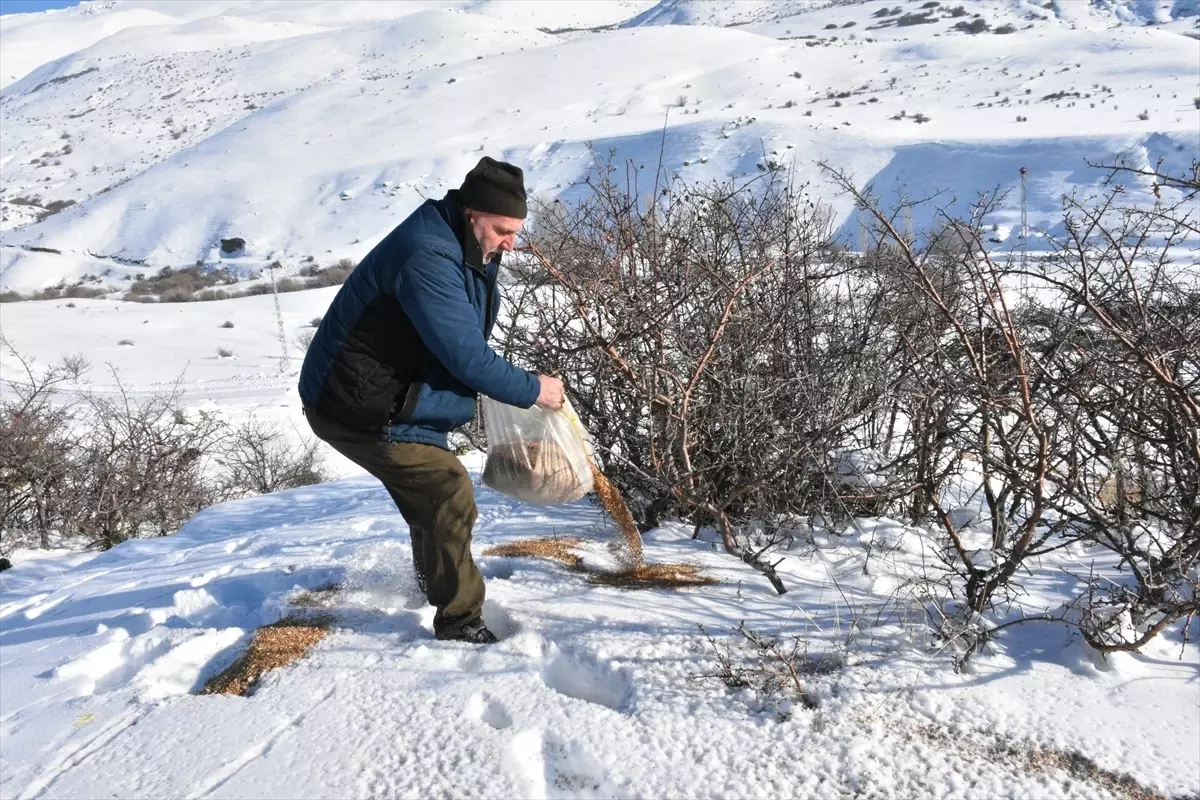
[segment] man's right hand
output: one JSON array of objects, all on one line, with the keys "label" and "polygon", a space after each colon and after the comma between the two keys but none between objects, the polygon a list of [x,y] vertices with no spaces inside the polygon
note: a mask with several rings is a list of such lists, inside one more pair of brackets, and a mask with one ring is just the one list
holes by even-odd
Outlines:
[{"label": "man's right hand", "polygon": [[563,382],[557,378],[545,375],[537,375],[540,385],[540,392],[536,401],[536,405],[553,410],[558,410],[563,406],[564,398],[564,389]]}]

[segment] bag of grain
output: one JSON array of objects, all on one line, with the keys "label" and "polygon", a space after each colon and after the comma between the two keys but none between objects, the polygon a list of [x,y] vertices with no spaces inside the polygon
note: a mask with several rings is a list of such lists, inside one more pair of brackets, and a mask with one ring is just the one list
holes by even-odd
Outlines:
[{"label": "bag of grain", "polygon": [[567,400],[558,412],[536,406],[525,410],[484,397],[482,401],[485,429],[488,441],[488,453],[482,477],[484,484],[497,491],[525,502],[547,505],[574,502],[593,490],[593,478],[590,466],[592,451],[590,439]]}]

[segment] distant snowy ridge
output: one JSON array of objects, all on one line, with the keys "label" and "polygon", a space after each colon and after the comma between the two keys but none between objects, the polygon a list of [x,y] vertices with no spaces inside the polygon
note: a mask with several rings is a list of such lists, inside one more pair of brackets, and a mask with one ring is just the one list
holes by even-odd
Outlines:
[{"label": "distant snowy ridge", "polygon": [[[1101,176],[1084,164],[1127,151],[1184,163],[1199,155],[1200,114],[1192,103],[1200,77],[1191,11],[1198,0],[1045,4],[1028,0],[978,0],[960,13],[951,2],[927,9],[876,0],[549,1],[353,2],[322,0],[248,4],[223,1],[116,0],[72,10],[0,17],[0,64],[29,73],[0,90],[0,290],[29,291],[91,274],[116,291],[134,274],[201,263],[247,274],[277,260],[290,272],[311,257],[322,263],[358,257],[419,203],[454,186],[483,153],[520,163],[537,199],[569,198],[597,153],[653,171],[662,150],[664,170],[698,181],[747,177],[772,164],[793,168],[840,220],[843,238],[857,238],[851,206],[823,183],[815,162],[823,159],[889,191],[950,192],[962,205],[983,191],[1015,186],[1019,166],[1031,167],[1030,213],[1051,233],[1063,194],[1091,191]],[[973,16],[1012,34],[966,34],[954,27]],[[241,260],[221,258],[216,245],[229,236],[247,241]],[[1009,230],[1018,211],[1014,194],[989,223]],[[911,12],[925,22],[899,24]]]}]

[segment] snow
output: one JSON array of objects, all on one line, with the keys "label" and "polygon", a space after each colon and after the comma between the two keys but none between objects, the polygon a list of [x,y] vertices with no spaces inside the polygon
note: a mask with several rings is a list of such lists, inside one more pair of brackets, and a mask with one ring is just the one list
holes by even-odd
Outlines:
[{"label": "snow", "polygon": [[[916,197],[942,191],[960,207],[986,191],[1013,188],[1019,166],[1030,167],[1030,219],[1051,229],[1065,194],[1091,192],[1103,176],[1086,165],[1123,152],[1153,161],[1164,154],[1186,165],[1200,154],[1200,114],[1192,103],[1200,77],[1193,3],[1162,0],[1095,4],[986,0],[970,6],[994,27],[1012,23],[1015,33],[970,35],[955,31],[945,2],[934,24],[897,27],[875,16],[888,2],[678,0],[607,2],[267,2],[114,0],[73,10],[4,17],[4,60],[12,81],[0,90],[4,180],[0,192],[0,288],[24,292],[93,274],[114,291],[126,288],[130,272],[217,263],[217,240],[240,235],[250,256],[298,270],[305,259],[357,258],[425,197],[441,195],[484,153],[520,163],[536,198],[569,197],[598,154],[641,166],[647,179],[658,165],[696,181],[754,176],[765,159],[791,169],[834,214],[845,240],[859,240],[851,206],[822,178],[818,161],[847,169],[857,182]],[[1010,191],[988,223],[1011,227],[1019,212],[1017,193]],[[42,207],[57,201],[77,204],[36,223]]]},{"label": "snow", "polygon": [[[781,569],[792,590],[785,596],[679,524],[647,535],[648,561],[692,561],[723,583],[687,592],[631,591],[593,585],[552,563],[480,556],[486,546],[536,535],[579,535],[601,552],[614,534],[588,502],[552,509],[522,505],[477,486],[480,510],[474,551],[488,582],[487,618],[503,639],[492,648],[439,642],[431,636],[432,610],[417,596],[403,524],[380,485],[364,476],[207,509],[172,537],[126,543],[51,576],[47,558],[24,561],[0,577],[4,600],[0,792],[7,797],[169,796],[414,797],[831,796],[856,793],[892,796],[1107,797],[1100,785],[1053,770],[1043,773],[987,754],[988,743],[1075,752],[1168,794],[1193,793],[1200,784],[1194,747],[1200,733],[1197,647],[1168,638],[1142,655],[1102,661],[1056,626],[1016,628],[960,675],[925,644],[923,620],[884,577],[920,563],[920,534],[897,523],[871,520],[829,538],[813,553],[795,552]],[[698,677],[716,666],[697,624],[719,640],[741,621],[772,635],[797,635],[836,668],[804,677],[819,707],[779,716],[774,705]],[[193,691],[232,659],[253,628],[277,620],[298,591],[341,583],[334,607],[337,627],[307,658],[269,675],[249,698],[194,695]],[[973,742],[954,748],[929,729]],[[464,461],[478,483],[481,457]]]},{"label": "snow", "polygon": [[[929,535],[891,519],[856,519],[833,528],[798,524],[779,571],[790,592],[777,596],[759,574],[722,553],[715,532],[670,522],[644,536],[649,563],[692,562],[721,583],[700,589],[634,591],[592,584],[552,562],[482,556],[486,547],[543,535],[580,536],[588,570],[612,569],[614,529],[589,501],[550,509],[519,504],[477,485],[480,514],[473,550],[489,587],[485,615],[502,642],[489,648],[437,641],[411,571],[406,528],[380,485],[326,447],[322,454],[340,481],[208,508],[171,537],[127,542],[106,552],[17,550],[0,578],[0,797],[793,797],[1119,797],[1111,785],[1030,753],[1073,753],[1170,797],[1200,794],[1200,648],[1176,627],[1140,653],[1100,657],[1063,624],[1012,625],[956,674],[954,647],[932,639],[925,602],[938,560]],[[898,2],[604,2],[111,0],[71,10],[0,17],[1,288],[29,291],[94,274],[115,291],[163,266],[224,265],[245,278],[278,258],[285,272],[362,255],[426,196],[440,196],[484,153],[521,163],[536,197],[571,197],[594,152],[672,171],[700,180],[755,175],[764,157],[780,160],[834,211],[841,238],[859,240],[853,208],[822,184],[818,160],[842,167],[885,198],[934,194],[959,210],[983,191],[1009,191],[987,222],[1002,249],[1018,228],[1016,168],[1030,168],[1030,223],[1053,232],[1063,194],[1092,192],[1101,176],[1083,163],[1120,155],[1178,170],[1200,156],[1199,65],[1193,0],[1107,0],[1101,3],[982,0],[964,5],[1016,34],[968,36],[938,24],[879,28],[875,12]],[[134,396],[178,388],[187,410],[273,420],[297,442],[309,436],[295,390],[304,334],[336,293],[335,287],[279,295],[284,344],[270,295],[206,303],[138,304],[102,298],[0,305],[0,336],[42,366],[79,352],[94,365],[74,391],[114,392],[118,378]],[[253,630],[291,613],[298,593],[336,583],[334,631],[303,660],[271,675],[250,698],[194,694],[244,648]],[[743,658],[735,627],[801,640],[809,660],[805,705],[713,681],[717,654],[700,630]],[[1072,547],[1047,555],[1007,619],[1063,609],[1095,554]],[[993,558],[977,488],[965,475],[950,516],[979,565]],[[19,197],[78,202],[41,223]],[[875,459],[843,459],[846,482],[872,484]],[[21,368],[8,350],[0,354],[0,391],[8,393]],[[216,244],[231,235],[246,238],[245,256],[221,260]],[[1094,96],[1041,102],[1043,95],[1077,91]],[[463,459],[478,485],[481,456]],[[855,91],[837,107],[828,92]]]}]

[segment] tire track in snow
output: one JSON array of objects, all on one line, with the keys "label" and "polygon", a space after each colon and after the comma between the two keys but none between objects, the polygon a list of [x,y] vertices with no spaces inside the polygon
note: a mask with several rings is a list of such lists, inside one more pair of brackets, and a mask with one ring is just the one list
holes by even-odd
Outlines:
[{"label": "tire track in snow", "polygon": [[334,686],[313,704],[296,715],[278,726],[264,738],[248,747],[242,754],[211,775],[202,783],[187,793],[188,797],[204,798],[209,796],[239,773],[253,761],[265,755],[289,732],[297,728],[306,716],[330,699],[336,690]]},{"label": "tire track in snow", "polygon": [[123,732],[137,724],[148,710],[132,711],[122,715],[74,750],[67,754],[56,759],[16,796],[30,800],[45,795],[58,780],[99,752]]}]

